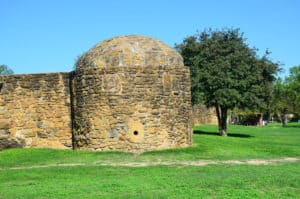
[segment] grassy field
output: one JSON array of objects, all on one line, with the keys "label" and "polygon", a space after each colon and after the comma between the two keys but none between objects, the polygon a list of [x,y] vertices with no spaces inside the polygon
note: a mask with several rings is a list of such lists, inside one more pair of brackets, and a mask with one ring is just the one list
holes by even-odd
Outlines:
[{"label": "grassy field", "polygon": [[[300,166],[299,162],[268,165],[232,165],[224,164],[204,166],[182,166],[178,165],[137,167],[115,166],[100,166],[94,163],[101,162],[115,163],[120,162],[151,162],[170,161],[229,160],[266,159],[288,157],[300,157],[300,124],[294,123],[285,128],[281,128],[278,123],[263,127],[229,126],[229,137],[220,137],[216,135],[217,127],[208,125],[194,127],[194,146],[182,149],[148,152],[138,155],[119,152],[91,152],[64,150],[36,149],[15,149],[0,151],[0,198],[299,198],[300,192]],[[63,163],[85,163],[80,166],[67,166],[24,169],[10,169],[14,167],[56,164]]]}]

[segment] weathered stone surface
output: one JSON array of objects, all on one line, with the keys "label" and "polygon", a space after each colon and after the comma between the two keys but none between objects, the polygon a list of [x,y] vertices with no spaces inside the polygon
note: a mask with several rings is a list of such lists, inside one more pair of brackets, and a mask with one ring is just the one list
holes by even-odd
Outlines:
[{"label": "weathered stone surface", "polygon": [[72,135],[70,125],[71,122],[69,82],[69,73],[53,73],[51,74],[17,75],[0,76],[0,81],[3,85],[0,95],[0,137],[3,137],[4,132],[9,135],[4,138],[0,142],[0,148],[23,147],[38,147],[61,148],[69,148],[73,145],[71,139]]},{"label": "weathered stone surface", "polygon": [[77,64],[77,67],[82,69],[91,68],[103,68],[111,66],[117,67],[118,66],[136,66],[140,67],[165,66],[183,66],[183,60],[181,56],[173,49],[172,49],[162,42],[158,40],[149,37],[138,35],[130,35],[124,36],[114,37],[106,40],[100,43],[95,46],[82,56],[80,58]]}]

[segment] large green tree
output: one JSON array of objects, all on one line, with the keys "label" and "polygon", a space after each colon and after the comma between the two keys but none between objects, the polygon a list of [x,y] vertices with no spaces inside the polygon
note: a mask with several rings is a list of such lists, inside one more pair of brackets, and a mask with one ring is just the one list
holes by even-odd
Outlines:
[{"label": "large green tree", "polygon": [[274,75],[278,69],[278,64],[273,62],[268,59],[268,50],[263,57],[257,57],[257,49],[249,47],[246,43],[242,33],[237,29],[226,29],[222,30],[206,30],[196,35],[187,37],[181,44],[177,44],[176,47],[183,57],[185,65],[190,66],[192,86],[192,100],[193,104],[203,103],[208,107],[215,107],[217,115],[220,135],[227,136],[227,111],[235,107],[242,108],[266,108],[272,89],[272,83],[275,79]]},{"label": "large green tree", "polygon": [[13,71],[6,65],[0,65],[0,75],[13,74]]}]

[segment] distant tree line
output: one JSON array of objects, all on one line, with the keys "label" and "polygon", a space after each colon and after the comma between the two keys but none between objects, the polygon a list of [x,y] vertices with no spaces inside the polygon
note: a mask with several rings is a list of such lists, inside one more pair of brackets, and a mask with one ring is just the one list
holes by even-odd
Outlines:
[{"label": "distant tree line", "polygon": [[295,66],[291,68],[290,69],[289,75],[284,79],[278,78],[274,84],[273,87],[272,98],[270,106],[270,112],[271,112],[276,115],[280,118],[283,124],[283,126],[285,126],[287,122],[287,118],[286,114],[291,113],[295,115],[295,117],[299,118],[300,116],[300,64],[299,66]]}]

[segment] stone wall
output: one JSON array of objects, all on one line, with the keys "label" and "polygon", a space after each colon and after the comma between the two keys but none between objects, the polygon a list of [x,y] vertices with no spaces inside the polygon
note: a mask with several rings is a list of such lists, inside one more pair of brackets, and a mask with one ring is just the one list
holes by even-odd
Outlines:
[{"label": "stone wall", "polygon": [[71,116],[69,84],[69,73],[54,73],[50,74],[13,75],[0,76],[0,149],[15,147],[37,147],[60,148],[72,148]]},{"label": "stone wall", "polygon": [[135,66],[111,67],[80,70],[69,73],[61,73],[0,76],[0,149],[22,147],[72,148],[73,144],[77,149],[108,150],[122,150],[136,152],[159,149],[182,147],[192,145],[191,119],[192,115],[190,100],[190,92],[189,69],[185,67],[165,67],[157,66],[149,68]]},{"label": "stone wall", "polygon": [[80,69],[76,70],[73,83],[75,90],[74,106],[75,110],[74,131],[77,148],[88,149],[106,150],[110,149],[132,151],[136,152],[156,149],[173,148],[191,145],[192,126],[191,121],[191,114],[189,68],[180,66],[176,67],[165,67],[157,66],[145,67],[135,66],[117,67],[113,67],[100,68]]},{"label": "stone wall", "polygon": [[214,124],[214,125],[218,124],[218,122],[215,110],[214,108],[208,108],[204,105],[194,105],[192,109],[193,109],[193,121],[194,125],[209,124]]}]

